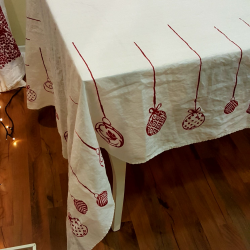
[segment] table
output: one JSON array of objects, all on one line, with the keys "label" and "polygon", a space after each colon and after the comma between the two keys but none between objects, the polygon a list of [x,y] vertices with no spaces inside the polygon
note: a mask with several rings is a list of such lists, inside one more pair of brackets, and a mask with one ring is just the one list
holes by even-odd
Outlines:
[{"label": "table", "polygon": [[50,105],[55,105],[58,130],[61,136],[63,156],[69,160],[69,185],[67,227],[68,249],[91,249],[107,234],[112,222],[114,210],[114,204],[100,149],[105,148],[109,154],[122,161],[134,164],[145,162],[164,151],[172,148],[217,138],[245,128],[249,128],[250,70],[250,20],[249,16],[250,4],[248,0],[197,1],[141,0],[116,1],[84,0],[27,0],[27,33],[26,48],[27,98],[28,108],[37,109]]},{"label": "table", "polygon": [[24,62],[19,49],[12,35],[9,24],[6,9],[3,0],[0,0],[0,92],[5,92],[17,88],[22,87],[27,84],[22,80],[25,74],[25,69]]}]

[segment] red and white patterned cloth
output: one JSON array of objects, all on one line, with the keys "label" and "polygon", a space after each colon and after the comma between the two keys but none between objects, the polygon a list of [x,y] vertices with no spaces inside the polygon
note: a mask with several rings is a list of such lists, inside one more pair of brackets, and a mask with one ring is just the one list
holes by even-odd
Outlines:
[{"label": "red and white patterned cloth", "polygon": [[38,109],[48,105],[55,105],[58,129],[61,136],[64,157],[69,160],[69,185],[67,226],[68,250],[90,250],[107,234],[113,218],[114,204],[101,153],[100,147],[104,148],[112,155],[122,160],[133,164],[145,162],[164,151],[172,148],[216,138],[250,127],[250,4],[249,0],[212,0],[208,1],[192,0],[75,0],[27,0],[27,40],[26,49],[28,108]]},{"label": "red and white patterned cloth", "polygon": [[25,69],[24,62],[19,49],[14,38],[13,38],[8,22],[6,11],[3,0],[0,0],[0,92],[8,91],[16,88],[21,87],[27,85],[22,80],[25,74]]}]

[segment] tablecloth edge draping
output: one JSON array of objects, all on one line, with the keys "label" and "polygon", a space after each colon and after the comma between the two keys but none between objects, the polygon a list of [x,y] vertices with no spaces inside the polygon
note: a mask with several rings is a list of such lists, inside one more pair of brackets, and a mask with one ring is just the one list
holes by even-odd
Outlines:
[{"label": "tablecloth edge draping", "polygon": [[178,146],[175,145],[168,147],[163,148],[165,149],[157,150],[149,156],[147,156],[146,160],[139,160],[134,162],[126,161],[120,158],[115,155],[111,154],[104,148],[107,152],[110,155],[120,159],[121,160],[127,163],[132,165],[137,164],[141,164],[145,163],[150,160],[162,153],[169,150],[186,146],[193,144],[204,142],[212,140],[221,138],[225,136],[242,130],[250,128],[250,124],[249,126],[243,126],[239,128],[236,128],[221,134],[218,136],[212,136],[205,140],[199,140],[187,141],[181,144],[178,144]]},{"label": "tablecloth edge draping", "polygon": [[[224,133],[223,133],[218,136],[212,136],[205,140],[197,140],[187,141],[177,146],[175,145],[173,145],[169,147],[165,147],[164,149],[158,150],[148,156],[147,156],[146,160],[140,160],[132,162],[130,161],[126,161],[111,153],[109,153],[107,149],[100,147],[103,149],[105,149],[108,154],[117,158],[127,163],[132,165],[137,164],[141,164],[145,163],[150,160],[162,153],[169,150],[186,146],[193,144],[204,142],[212,140],[221,138],[225,136],[242,130],[250,128],[250,124],[249,126],[241,126],[240,128],[236,128],[229,131],[228,130]],[[64,156],[63,151],[62,152],[62,156],[66,159],[68,160],[68,158]]]},{"label": "tablecloth edge draping", "polygon": [[25,73],[24,73],[19,77],[18,77],[16,81],[10,86],[0,91],[0,93],[2,93],[16,89],[22,87],[20,88],[25,87],[26,87],[26,83],[23,79],[25,75]]}]

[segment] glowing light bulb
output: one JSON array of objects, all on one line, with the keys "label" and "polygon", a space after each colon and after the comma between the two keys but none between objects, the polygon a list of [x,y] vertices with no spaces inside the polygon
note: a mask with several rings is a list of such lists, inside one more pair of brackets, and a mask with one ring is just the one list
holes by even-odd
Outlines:
[{"label": "glowing light bulb", "polygon": [[0,121],[2,121],[2,118],[0,118]]},{"label": "glowing light bulb", "polygon": [[15,140],[15,138],[11,138],[14,140]]},{"label": "glowing light bulb", "polygon": [[16,144],[18,143],[14,142],[14,146],[18,145]]},{"label": "glowing light bulb", "polygon": [[9,126],[6,126],[7,129]]}]

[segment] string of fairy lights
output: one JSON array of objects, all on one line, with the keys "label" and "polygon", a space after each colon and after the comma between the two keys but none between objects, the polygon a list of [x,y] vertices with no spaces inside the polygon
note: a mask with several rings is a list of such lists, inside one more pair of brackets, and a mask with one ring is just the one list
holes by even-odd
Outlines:
[{"label": "string of fairy lights", "polygon": [[[6,140],[7,140],[9,136],[13,141],[15,141],[15,139],[13,135],[14,135],[14,123],[7,110],[13,99],[22,89],[23,88],[19,88],[12,96],[9,101],[5,107],[5,112],[11,123],[11,126],[7,125],[4,124],[3,118],[0,118],[0,122],[3,127],[4,127],[6,134]],[[14,142],[14,146],[15,144],[16,146],[16,142]],[[2,109],[1,105],[0,108],[1,109]]]}]

